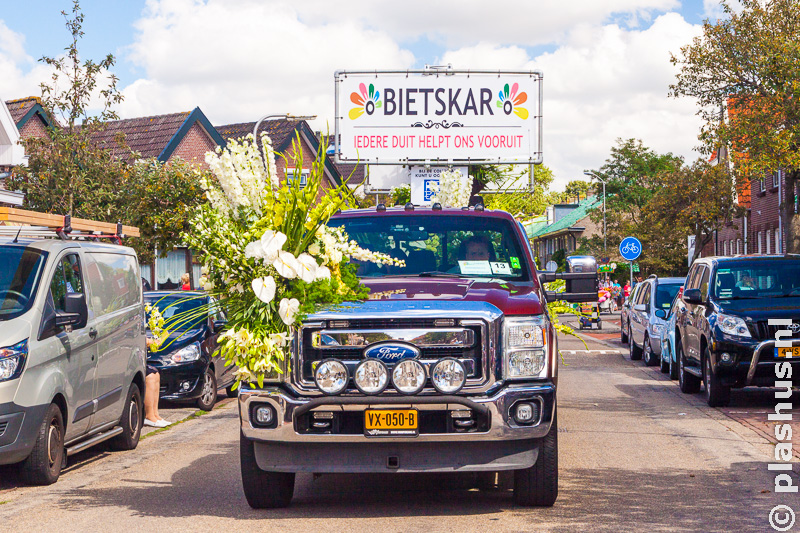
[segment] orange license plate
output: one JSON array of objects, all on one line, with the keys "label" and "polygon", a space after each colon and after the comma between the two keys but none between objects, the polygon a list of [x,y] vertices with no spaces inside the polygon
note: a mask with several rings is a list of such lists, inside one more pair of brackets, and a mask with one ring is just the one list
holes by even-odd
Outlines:
[{"label": "orange license plate", "polygon": [[365,410],[364,431],[366,436],[373,437],[382,437],[409,436],[413,437],[418,435],[418,412],[415,408],[405,410]]},{"label": "orange license plate", "polygon": [[792,347],[775,347],[775,356],[781,358],[800,358],[800,346],[796,346]]}]

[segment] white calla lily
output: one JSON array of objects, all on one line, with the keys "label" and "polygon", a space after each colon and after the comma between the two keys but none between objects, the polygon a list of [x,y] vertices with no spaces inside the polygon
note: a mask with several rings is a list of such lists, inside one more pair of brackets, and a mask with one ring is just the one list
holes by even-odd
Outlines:
[{"label": "white calla lily", "polygon": [[281,250],[287,239],[286,235],[280,232],[273,232],[272,230],[268,230],[261,236],[261,243],[263,250],[263,257],[266,263],[272,263],[277,259]]},{"label": "white calla lily", "polygon": [[331,277],[331,272],[329,268],[325,266],[321,266],[317,268],[315,280],[319,280],[326,279],[330,279]]},{"label": "white calla lily", "polygon": [[248,258],[263,258],[263,249],[261,241],[254,241],[245,246],[245,256]]},{"label": "white calla lily", "polygon": [[299,300],[294,298],[290,299],[283,298],[279,305],[279,315],[282,321],[287,325],[292,325],[299,310],[300,304]]},{"label": "white calla lily", "polygon": [[251,286],[258,299],[265,303],[269,303],[274,299],[276,290],[276,282],[272,276],[267,276],[267,277],[252,279]]},{"label": "white calla lily", "polygon": [[302,253],[297,257],[297,261],[300,267],[297,272],[298,277],[303,281],[307,283],[312,283],[315,279],[318,266],[316,260],[310,255],[306,253]]},{"label": "white calla lily", "polygon": [[281,250],[272,264],[273,266],[281,276],[287,279],[293,279],[297,277],[298,271],[300,269],[300,265],[294,255],[289,252]]}]

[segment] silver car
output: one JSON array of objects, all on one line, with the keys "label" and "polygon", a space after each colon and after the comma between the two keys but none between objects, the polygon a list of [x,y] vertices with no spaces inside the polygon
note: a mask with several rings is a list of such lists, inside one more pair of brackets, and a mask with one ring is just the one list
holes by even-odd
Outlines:
[{"label": "silver car", "polygon": [[661,351],[661,340],[666,322],[665,318],[677,293],[684,284],[685,278],[659,278],[655,275],[651,275],[637,286],[631,300],[628,315],[628,338],[631,360],[644,359],[646,366],[654,366],[659,363]]}]

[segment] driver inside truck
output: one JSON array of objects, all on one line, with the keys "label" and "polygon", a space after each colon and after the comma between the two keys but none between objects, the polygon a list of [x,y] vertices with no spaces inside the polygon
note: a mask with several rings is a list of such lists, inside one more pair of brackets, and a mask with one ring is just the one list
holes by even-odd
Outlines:
[{"label": "driver inside truck", "polygon": [[487,261],[491,260],[492,252],[491,243],[487,237],[475,235],[465,240],[462,245],[460,252],[460,259],[470,261]]}]

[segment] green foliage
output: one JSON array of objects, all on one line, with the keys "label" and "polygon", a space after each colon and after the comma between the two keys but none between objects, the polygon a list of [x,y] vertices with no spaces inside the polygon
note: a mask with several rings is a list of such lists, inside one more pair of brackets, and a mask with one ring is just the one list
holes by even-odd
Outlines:
[{"label": "green foliage", "polygon": [[520,189],[528,187],[529,179],[527,167],[523,172],[515,170],[513,165],[491,165],[484,167],[471,167],[476,183],[473,187],[479,194],[484,187],[494,189],[502,192],[483,195],[484,203],[487,208],[507,211],[522,220],[542,214],[547,206],[558,200],[559,195],[549,191],[549,187],[553,180],[553,173],[548,167],[541,165],[534,167],[534,190],[530,192],[515,192]]},{"label": "green foliage", "polygon": [[404,205],[410,202],[411,193],[410,192],[410,185],[405,184],[391,189],[391,205]]}]

